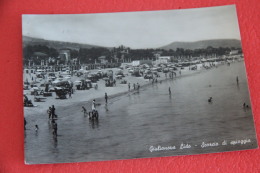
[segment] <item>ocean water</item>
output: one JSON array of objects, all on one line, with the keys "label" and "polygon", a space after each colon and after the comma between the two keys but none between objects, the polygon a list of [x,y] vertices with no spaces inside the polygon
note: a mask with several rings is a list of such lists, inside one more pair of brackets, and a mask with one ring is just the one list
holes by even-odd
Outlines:
[{"label": "ocean water", "polygon": [[[47,119],[47,115],[43,115],[40,119],[29,118],[29,129],[25,131],[25,152],[26,162],[31,164],[40,163],[51,163],[74,162],[138,158],[161,156],[170,156],[188,154],[195,154],[249,149],[257,147],[253,118],[251,109],[243,109],[243,103],[247,104],[251,107],[244,64],[243,62],[236,62],[229,66],[223,65],[216,68],[188,76],[162,82],[144,88],[140,88],[140,92],[134,92],[117,97],[109,99],[106,106],[102,101],[100,106],[97,107],[100,117],[98,121],[91,121],[81,113],[82,103],[65,107],[55,108],[60,118],[56,121],[58,125],[58,135],[55,139],[52,134],[51,125]],[[230,141],[249,140],[250,142],[243,144],[231,145]],[[150,148],[170,147],[175,149],[155,151]],[[32,123],[37,123],[40,130],[36,133],[33,129]],[[208,102],[209,96],[213,98],[211,103]],[[228,145],[221,145],[225,139]],[[202,144],[206,143],[214,146],[207,146]],[[187,148],[181,149],[183,143]],[[239,84],[235,81],[238,75]],[[169,86],[171,90],[171,94],[169,94]]]}]

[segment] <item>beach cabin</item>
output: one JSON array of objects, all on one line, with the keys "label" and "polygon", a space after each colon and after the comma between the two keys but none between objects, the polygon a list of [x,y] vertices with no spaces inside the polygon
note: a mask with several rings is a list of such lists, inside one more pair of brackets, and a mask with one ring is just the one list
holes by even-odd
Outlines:
[{"label": "beach cabin", "polygon": [[229,54],[230,55],[238,55],[239,51],[237,50],[231,50]]},{"label": "beach cabin", "polygon": [[134,60],[136,61],[132,61],[132,66],[134,67],[139,66],[144,64],[148,64],[148,65],[152,66],[152,60]]},{"label": "beach cabin", "polygon": [[156,64],[166,64],[170,62],[171,62],[172,57],[170,56],[162,56],[158,57],[158,59],[156,60]]},{"label": "beach cabin", "polygon": [[24,71],[24,74],[34,74],[35,73],[35,69],[24,69],[23,73]]}]

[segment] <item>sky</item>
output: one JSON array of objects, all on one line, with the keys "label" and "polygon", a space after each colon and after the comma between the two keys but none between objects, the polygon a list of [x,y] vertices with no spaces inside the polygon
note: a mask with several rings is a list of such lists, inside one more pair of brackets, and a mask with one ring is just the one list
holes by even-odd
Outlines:
[{"label": "sky", "polygon": [[141,48],[156,48],[161,47],[176,41],[190,42],[194,41],[214,39],[240,39],[240,35],[236,11],[235,5],[228,5],[230,6],[213,7],[192,9],[178,10],[149,11],[145,12],[132,12],[110,13],[81,14],[31,15],[22,15],[22,32],[24,36],[40,38],[48,40],[63,41],[88,44],[109,47],[117,47],[121,45],[136,49]]}]

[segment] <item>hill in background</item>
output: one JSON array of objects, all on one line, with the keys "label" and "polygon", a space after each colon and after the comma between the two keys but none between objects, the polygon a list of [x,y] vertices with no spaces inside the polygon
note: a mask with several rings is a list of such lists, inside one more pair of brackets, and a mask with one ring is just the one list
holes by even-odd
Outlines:
[{"label": "hill in background", "polygon": [[102,47],[100,46],[92,45],[88,44],[74,43],[70,42],[56,41],[48,40],[37,38],[36,38],[25,36],[22,37],[23,43],[23,47],[30,45],[32,46],[37,45],[41,45],[51,47],[56,49],[60,49],[67,48],[77,50],[80,48],[85,48]]},{"label": "hill in background", "polygon": [[236,39],[216,39],[212,40],[206,40],[191,42],[173,42],[169,44],[159,48],[163,49],[168,50],[170,49],[175,50],[178,48],[189,49],[193,50],[198,49],[208,48],[206,47],[211,46],[215,48],[224,47],[228,47],[241,48],[241,41]]},{"label": "hill in background", "polygon": [[[206,48],[209,46],[211,46],[215,48],[224,47],[228,47],[241,48],[241,41],[236,39],[216,39],[212,40],[205,40],[193,42],[173,42],[167,45],[158,48],[167,50],[171,49],[176,50],[177,48],[190,49],[192,50],[197,49],[201,49]],[[36,38],[25,36],[23,36],[23,47],[30,45],[32,46],[37,45],[41,45],[51,47],[56,49],[60,49],[67,48],[77,50],[80,48],[94,48],[103,47],[101,46],[86,44],[76,43],[60,41],[45,40],[45,39]],[[109,49],[111,48],[105,47]]]}]

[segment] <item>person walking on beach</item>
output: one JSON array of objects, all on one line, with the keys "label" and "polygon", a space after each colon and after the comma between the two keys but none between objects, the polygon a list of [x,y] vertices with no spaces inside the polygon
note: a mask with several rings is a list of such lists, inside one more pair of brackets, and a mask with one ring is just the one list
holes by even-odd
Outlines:
[{"label": "person walking on beach", "polygon": [[105,99],[107,105],[107,101],[108,97],[106,92],[105,95]]},{"label": "person walking on beach", "polygon": [[130,83],[128,83],[128,89],[130,92]]},{"label": "person walking on beach", "polygon": [[169,86],[169,95],[171,95],[171,88]]},{"label": "person walking on beach", "polygon": [[136,87],[135,86],[135,82],[133,85],[134,91]]},{"label": "person walking on beach", "polygon": [[239,84],[239,80],[237,75],[236,79],[237,85]]}]

